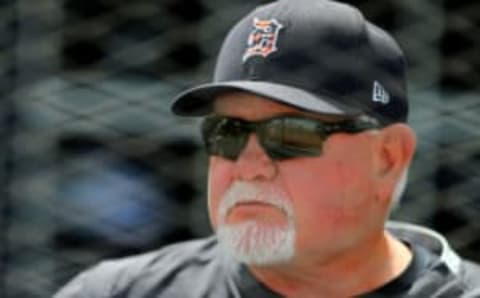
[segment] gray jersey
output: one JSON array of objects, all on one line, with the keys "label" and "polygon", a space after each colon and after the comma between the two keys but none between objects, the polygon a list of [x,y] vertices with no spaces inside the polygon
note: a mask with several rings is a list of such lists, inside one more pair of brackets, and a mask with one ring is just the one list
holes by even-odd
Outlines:
[{"label": "gray jersey", "polygon": [[[176,297],[182,298],[219,297],[280,297],[255,279],[246,267],[230,258],[219,246],[214,236],[206,239],[197,240],[171,245],[153,252],[137,256],[103,262],[77,276],[54,296],[54,298],[95,297],[102,298],[113,297],[118,298],[129,297],[133,298]],[[470,262],[460,259],[448,245],[445,239],[435,232],[422,227],[396,222],[389,222],[387,227],[395,236],[411,246],[414,252],[414,261],[401,277],[362,297],[443,297],[447,298],[460,297],[480,297],[480,267]]]}]

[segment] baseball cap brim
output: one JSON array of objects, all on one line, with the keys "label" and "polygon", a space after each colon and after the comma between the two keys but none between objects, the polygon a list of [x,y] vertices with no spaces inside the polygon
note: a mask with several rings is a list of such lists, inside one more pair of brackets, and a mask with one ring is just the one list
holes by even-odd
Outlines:
[{"label": "baseball cap brim", "polygon": [[176,97],[173,102],[172,107],[173,113],[182,116],[203,116],[213,112],[213,102],[220,94],[235,91],[241,91],[251,93],[310,112],[332,115],[347,116],[356,116],[362,113],[361,110],[345,106],[326,96],[319,97],[301,89],[270,82],[260,81],[227,81],[223,82],[210,83],[198,86],[185,91]]}]

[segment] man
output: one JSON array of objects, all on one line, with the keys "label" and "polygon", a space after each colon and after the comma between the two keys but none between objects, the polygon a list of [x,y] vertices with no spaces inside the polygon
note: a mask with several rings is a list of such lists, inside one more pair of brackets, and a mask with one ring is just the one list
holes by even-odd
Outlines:
[{"label": "man", "polygon": [[202,133],[210,160],[208,182],[208,210],[215,233],[211,238],[176,244],[145,255],[105,262],[82,274],[65,287],[56,297],[360,297],[480,297],[480,269],[476,264],[460,259],[441,236],[425,228],[401,223],[386,222],[391,208],[401,195],[415,148],[415,135],[407,123],[407,101],[404,57],[399,47],[387,33],[365,20],[361,13],[353,7],[333,1],[317,0],[281,0],[258,8],[239,22],[228,35],[219,54],[213,82],[185,91],[174,102],[173,111],[180,115],[203,116]]}]

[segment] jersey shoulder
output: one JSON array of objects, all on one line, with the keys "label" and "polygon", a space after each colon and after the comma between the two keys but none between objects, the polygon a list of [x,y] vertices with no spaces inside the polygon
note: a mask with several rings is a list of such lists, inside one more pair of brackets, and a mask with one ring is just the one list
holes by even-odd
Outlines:
[{"label": "jersey shoulder", "polygon": [[[157,250],[139,255],[104,261],[81,273],[74,278],[57,293],[53,298],[94,297],[125,297],[122,293],[129,292],[129,297],[133,297],[132,292],[138,291],[147,292],[154,288],[168,289],[170,284],[174,282],[178,284],[183,280],[201,272],[212,266],[216,259],[217,249],[217,243],[214,237],[188,241],[169,245]],[[140,292],[137,297],[142,297]]]}]

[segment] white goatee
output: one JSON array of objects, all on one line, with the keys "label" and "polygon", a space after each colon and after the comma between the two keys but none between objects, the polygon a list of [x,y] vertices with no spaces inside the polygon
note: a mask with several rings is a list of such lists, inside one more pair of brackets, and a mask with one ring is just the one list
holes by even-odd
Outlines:
[{"label": "white goatee", "polygon": [[[247,264],[256,265],[269,265],[281,263],[289,261],[295,255],[295,234],[293,209],[291,205],[291,201],[286,194],[270,187],[247,182],[235,182],[227,191],[221,201],[218,213],[218,226],[216,231],[219,242],[226,251],[239,261]],[[279,209],[285,214],[287,222],[285,225],[278,225],[266,224],[256,220],[250,220],[242,223],[234,224],[226,224],[226,218],[228,213],[237,203],[258,202],[272,205],[274,207]]]}]

